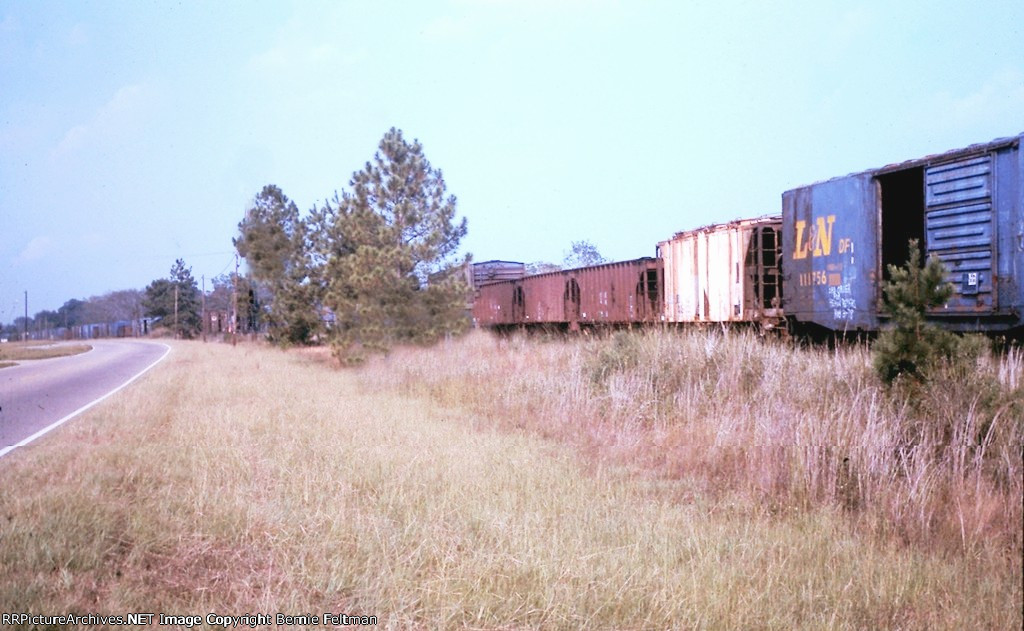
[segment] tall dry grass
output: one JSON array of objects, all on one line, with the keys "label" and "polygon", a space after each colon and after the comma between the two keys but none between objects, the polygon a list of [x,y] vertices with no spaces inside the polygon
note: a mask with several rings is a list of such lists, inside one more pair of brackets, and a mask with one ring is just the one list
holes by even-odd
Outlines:
[{"label": "tall dry grass", "polygon": [[432,351],[403,350],[364,375],[381,387],[397,382],[404,389],[424,393],[448,405],[468,407],[504,427],[518,427],[575,444],[600,459],[687,483],[702,495],[740,495],[769,513],[834,506],[880,537],[971,555],[982,550],[1020,560],[1022,548],[1022,496],[1024,492],[1024,356],[1018,348],[997,357],[975,343],[973,355],[944,367],[926,387],[908,381],[886,389],[872,373],[869,350],[863,344],[836,348],[802,347],[741,332],[691,331],[624,331],[599,339],[493,337],[481,333]]},{"label": "tall dry grass", "polygon": [[[981,543],[943,555],[852,528],[842,503],[794,490],[801,477],[790,472],[790,490],[767,475],[745,483],[755,453],[772,458],[798,430],[756,423],[752,411],[715,420],[718,376],[729,353],[756,353],[744,341],[727,338],[540,343],[475,336],[435,349],[402,351],[359,371],[338,370],[303,355],[254,347],[175,342],[173,355],[141,380],[43,439],[0,460],[0,611],[207,614],[343,612],[378,616],[380,628],[706,629],[1020,628],[1021,568]],[[667,353],[700,352],[706,363],[688,362],[694,381],[643,385],[639,363],[618,345],[637,343]],[[691,436],[713,450],[706,463],[720,463],[716,474],[705,473],[683,445]],[[744,382],[756,393],[762,378],[739,369],[720,386]],[[765,449],[739,442],[744,432],[775,437]],[[671,409],[683,403],[695,406],[684,421],[672,420]],[[849,360],[821,353],[836,368]],[[835,385],[836,400],[853,385]]]}]

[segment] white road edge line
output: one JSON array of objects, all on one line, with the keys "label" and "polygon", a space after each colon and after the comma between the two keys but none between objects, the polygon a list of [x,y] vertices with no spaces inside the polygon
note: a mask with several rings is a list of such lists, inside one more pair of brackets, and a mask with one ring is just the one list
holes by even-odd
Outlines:
[{"label": "white road edge line", "polygon": [[0,450],[0,458],[17,448],[25,446],[63,424],[69,420],[86,411],[126,387],[151,369],[159,363],[170,353],[171,349],[169,345],[160,343],[166,349],[163,355],[121,385],[100,397],[74,411],[50,425],[40,430],[28,437],[13,445],[8,446]]}]

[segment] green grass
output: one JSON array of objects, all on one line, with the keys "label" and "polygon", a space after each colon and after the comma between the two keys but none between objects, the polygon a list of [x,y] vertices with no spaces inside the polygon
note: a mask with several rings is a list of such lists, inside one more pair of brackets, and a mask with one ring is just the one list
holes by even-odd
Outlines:
[{"label": "green grass", "polygon": [[77,344],[63,343],[42,345],[38,342],[16,342],[0,344],[0,368],[14,365],[16,361],[43,359],[73,355],[89,351],[93,348],[87,344]]},{"label": "green grass", "polygon": [[[848,629],[861,628],[1021,628],[1021,559],[979,544],[959,553],[902,543],[859,526],[842,505],[753,502],[746,486],[729,483],[714,491],[700,475],[669,475],[637,458],[626,438],[667,419],[603,417],[623,431],[599,433],[598,428],[561,429],[556,395],[603,385],[591,381],[589,345],[508,343],[473,337],[437,349],[402,351],[359,371],[340,371],[307,355],[252,347],[177,342],[169,359],[134,385],[47,437],[0,460],[0,611],[97,612],[160,611],[179,614],[306,613],[338,612],[378,616],[382,628],[596,628],[619,629],[704,628]],[[647,411],[653,405],[623,391],[603,395],[598,402],[608,414],[632,397]],[[527,375],[549,385],[563,381],[548,397],[531,398]]]}]

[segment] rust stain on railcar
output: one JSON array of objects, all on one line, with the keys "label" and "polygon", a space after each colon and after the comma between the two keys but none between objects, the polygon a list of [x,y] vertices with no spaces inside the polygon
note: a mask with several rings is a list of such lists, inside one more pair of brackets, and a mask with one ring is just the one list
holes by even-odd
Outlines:
[{"label": "rust stain on railcar", "polygon": [[782,321],[781,216],[768,216],[730,222],[677,233],[672,239],[659,243],[659,256],[664,259],[664,290],[665,298],[664,319],[668,322],[755,322],[771,327]]}]

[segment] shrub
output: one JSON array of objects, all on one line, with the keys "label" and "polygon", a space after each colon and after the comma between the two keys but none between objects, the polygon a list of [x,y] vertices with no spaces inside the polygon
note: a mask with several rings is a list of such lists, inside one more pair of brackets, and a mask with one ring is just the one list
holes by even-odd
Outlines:
[{"label": "shrub", "polygon": [[640,364],[642,352],[639,335],[629,331],[617,331],[610,337],[610,343],[601,343],[597,345],[587,363],[591,384],[596,385],[605,383],[612,374],[635,368]]},{"label": "shrub", "polygon": [[909,240],[909,260],[903,268],[888,265],[890,280],[883,284],[884,308],[892,317],[893,327],[881,333],[875,345],[874,366],[877,373],[884,382],[891,383],[901,375],[909,375],[923,381],[940,359],[952,356],[958,344],[955,336],[928,323],[926,319],[927,310],[944,304],[952,296],[953,286],[945,282],[946,268],[937,257],[930,257],[925,265],[921,266],[921,255],[918,240]]}]

